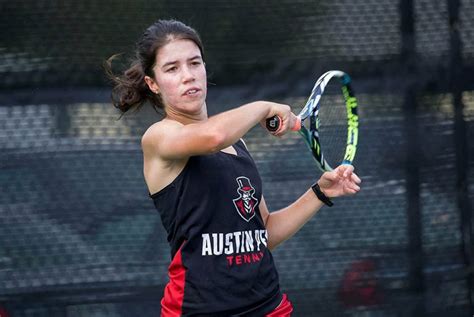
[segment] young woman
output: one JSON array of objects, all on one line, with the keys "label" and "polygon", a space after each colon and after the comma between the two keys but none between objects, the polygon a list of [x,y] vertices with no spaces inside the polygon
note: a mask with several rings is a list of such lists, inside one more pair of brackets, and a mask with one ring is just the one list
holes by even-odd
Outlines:
[{"label": "young woman", "polygon": [[168,235],[172,259],[169,269],[169,280],[161,303],[163,316],[199,315],[208,316],[289,316],[293,309],[286,296],[280,292],[278,277],[270,250],[292,236],[323,206],[326,196],[331,198],[358,192],[360,180],[349,165],[341,165],[331,172],[324,173],[314,186],[287,208],[269,213],[262,194],[262,184],[254,162],[241,139],[249,129],[275,115],[282,119],[282,127],[273,135],[280,136],[288,132],[295,123],[296,118],[289,106],[265,101],[254,102],[208,118],[206,104],[207,82],[202,43],[196,31],[180,22],[172,20],[160,20],[147,29],[138,43],[136,59],[121,77],[110,76],[117,82],[112,93],[113,104],[123,112],[140,106],[147,101],[164,112],[164,118],[149,127],[142,138],[145,181]]}]

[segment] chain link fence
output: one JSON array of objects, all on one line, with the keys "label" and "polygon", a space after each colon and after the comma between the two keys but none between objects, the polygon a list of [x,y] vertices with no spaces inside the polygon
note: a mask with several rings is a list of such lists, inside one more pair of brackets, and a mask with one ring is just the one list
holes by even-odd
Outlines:
[{"label": "chain link fence", "polygon": [[[177,18],[197,28],[204,40],[209,77],[208,109],[212,115],[254,100],[264,99],[291,104],[297,114],[317,77],[328,69],[341,69],[351,75],[360,106],[360,144],[354,164],[363,181],[362,191],[355,197],[337,199],[336,207],[322,210],[293,237],[274,251],[282,288],[295,306],[294,316],[464,316],[473,315],[472,203],[474,195],[474,87],[474,5],[472,1],[385,0],[355,1],[267,1],[52,1],[0,1],[0,191],[0,317],[158,316],[170,258],[166,236],[143,181],[140,138],[147,127],[161,118],[149,107],[120,119],[109,101],[110,90],[101,65],[112,54],[124,52],[118,67],[125,65],[141,32],[158,18]],[[284,207],[301,195],[320,175],[301,138],[296,134],[280,139],[271,138],[261,127],[255,127],[244,137],[264,181],[264,195],[271,211]]]}]

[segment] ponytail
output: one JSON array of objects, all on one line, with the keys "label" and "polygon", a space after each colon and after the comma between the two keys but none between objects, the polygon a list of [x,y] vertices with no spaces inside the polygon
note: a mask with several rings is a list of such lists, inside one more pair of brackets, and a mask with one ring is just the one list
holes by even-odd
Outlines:
[{"label": "ponytail", "polygon": [[135,111],[139,110],[146,101],[149,101],[157,112],[160,113],[163,111],[163,105],[160,97],[152,92],[149,88],[144,79],[145,75],[140,62],[137,60],[133,61],[130,66],[122,75],[118,76],[112,72],[112,62],[119,54],[111,56],[104,64],[104,67],[107,75],[114,85],[111,95],[112,103],[115,108],[119,109],[122,115],[128,111],[133,109]]}]

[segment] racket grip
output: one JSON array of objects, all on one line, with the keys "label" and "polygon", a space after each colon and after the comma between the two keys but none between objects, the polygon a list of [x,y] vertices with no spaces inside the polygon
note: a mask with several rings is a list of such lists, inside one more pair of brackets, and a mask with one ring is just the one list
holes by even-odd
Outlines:
[{"label": "racket grip", "polygon": [[[273,117],[266,119],[266,128],[271,132],[277,132],[281,125],[281,121],[282,121],[280,117],[275,115]],[[294,125],[291,129],[293,131],[299,131],[301,128],[301,119],[300,117],[296,117],[296,121]]]},{"label": "racket grip", "polygon": [[279,116],[275,115],[275,116],[266,119],[266,126],[267,130],[271,132],[275,132],[280,128],[281,124],[281,119]]}]

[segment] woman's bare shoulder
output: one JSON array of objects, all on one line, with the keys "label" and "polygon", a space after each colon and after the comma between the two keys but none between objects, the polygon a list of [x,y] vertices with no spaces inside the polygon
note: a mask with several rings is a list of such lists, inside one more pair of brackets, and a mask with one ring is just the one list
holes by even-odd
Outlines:
[{"label": "woman's bare shoulder", "polygon": [[183,126],[181,123],[170,120],[156,122],[148,128],[142,137],[142,146],[144,162],[144,174],[146,183],[151,194],[152,193],[158,192],[174,180],[184,168],[188,159],[164,159],[160,152],[160,141],[169,133],[174,129],[178,129]]},{"label": "woman's bare shoulder", "polygon": [[160,139],[166,136],[166,133],[169,133],[174,130],[178,129],[184,125],[176,121],[164,119],[160,121],[153,124],[149,127],[147,129],[142,136],[141,141],[142,147],[144,150],[150,148],[154,148],[158,146]]}]

